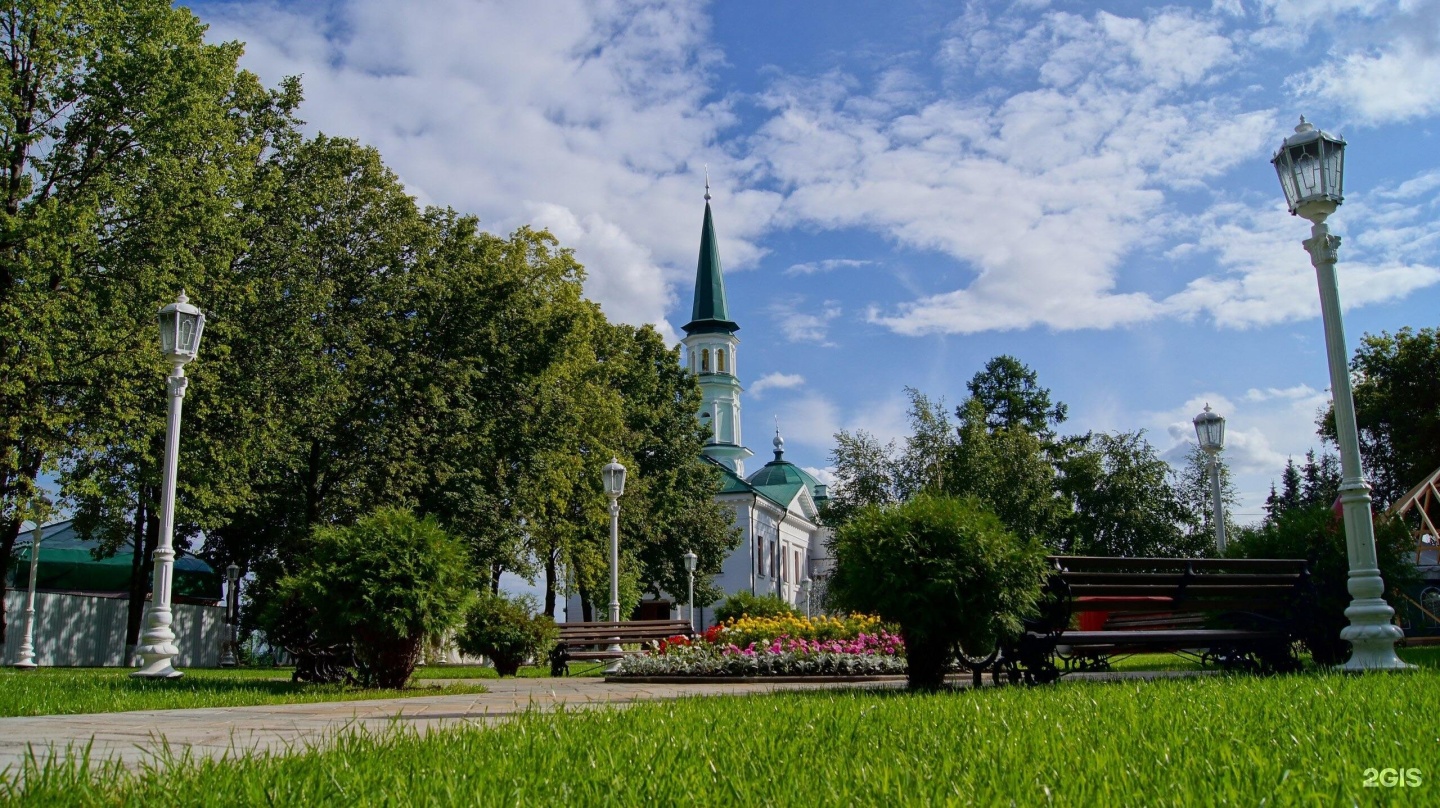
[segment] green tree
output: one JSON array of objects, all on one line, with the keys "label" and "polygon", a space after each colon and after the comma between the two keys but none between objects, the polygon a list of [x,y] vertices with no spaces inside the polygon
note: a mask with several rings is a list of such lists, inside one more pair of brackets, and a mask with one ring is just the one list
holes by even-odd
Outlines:
[{"label": "green tree", "polygon": [[1060,489],[1072,505],[1063,548],[1065,552],[1084,555],[1143,557],[1203,556],[1213,551],[1213,539],[1207,542],[1197,534],[1188,535],[1182,529],[1189,515],[1171,483],[1172,470],[1145,439],[1142,431],[1112,434],[1096,433],[1061,462]]},{"label": "green tree", "polygon": [[834,535],[835,568],[828,587],[829,604],[844,609],[878,614],[882,619],[899,625],[905,641],[910,687],[928,689],[939,687],[957,643],[965,647],[992,647],[998,638],[1017,635],[1040,593],[1046,549],[1037,541],[1017,539],[979,501],[923,494],[889,507],[866,506]]},{"label": "green tree", "polygon": [[[1440,466],[1440,328],[1414,329],[1406,327],[1393,334],[1365,335],[1350,362],[1362,460],[1377,506],[1384,507],[1394,502]],[[1333,443],[1337,439],[1332,408],[1320,420],[1320,434]]]},{"label": "green tree", "polygon": [[538,612],[532,596],[512,597],[503,593],[483,592],[469,612],[463,629],[457,637],[459,648],[463,653],[488,657],[500,676],[514,676],[522,664],[531,659],[541,662],[548,657],[558,638],[558,631],[552,617]]},{"label": "green tree", "polygon": [[6,164],[0,232],[0,376],[0,575],[40,472],[60,464],[60,451],[98,451],[119,434],[137,449],[146,445],[138,384],[157,390],[164,372],[153,337],[155,311],[184,285],[194,291],[207,289],[207,279],[229,262],[239,228],[233,212],[248,183],[244,173],[267,143],[266,134],[287,112],[250,74],[238,70],[239,45],[205,45],[204,27],[191,13],[157,0],[45,2],[11,2],[0,10],[0,149]]},{"label": "green tree", "polygon": [[899,461],[894,443],[881,444],[874,435],[863,430],[852,432],[843,430],[835,435],[836,447],[831,451],[830,460],[835,469],[834,475],[835,483],[830,492],[830,502],[822,519],[828,527],[836,528],[845,523],[866,507],[892,504],[900,500],[900,490],[897,482]]},{"label": "green tree", "polygon": [[296,563],[294,571],[276,584],[282,599],[293,599],[304,606],[315,633],[332,643],[350,643],[361,683],[368,687],[402,688],[420,659],[425,643],[460,625],[474,597],[473,580],[462,543],[447,534],[433,518],[420,519],[402,509],[380,509],[348,526],[318,526]]},{"label": "green tree", "polygon": [[995,426],[991,424],[981,401],[971,397],[959,409],[958,442],[952,451],[944,491],[950,495],[975,497],[998,516],[1008,529],[1024,540],[1037,539],[1053,547],[1059,547],[1066,511],[1065,502],[1057,495],[1057,472],[1040,437],[1022,426]]},{"label": "green tree", "polygon": [[1052,403],[1049,390],[1039,385],[1038,374],[1013,356],[1001,355],[993,358],[967,384],[970,396],[978,401],[986,414],[987,425],[993,430],[1022,428],[1048,443],[1055,439],[1054,427],[1064,422],[1067,416],[1067,405],[1058,402]]},{"label": "green tree", "polygon": [[[1179,471],[1175,486],[1175,492],[1186,515],[1182,523],[1193,546],[1203,546],[1207,540],[1214,543],[1214,509],[1210,470],[1210,455],[1197,444],[1190,444],[1183,467]],[[1237,526],[1232,517],[1239,501],[1228,467],[1223,454],[1216,457],[1218,463],[1223,507],[1225,532],[1227,537],[1236,536]]]},{"label": "green tree", "polygon": [[908,412],[910,432],[894,468],[896,495],[903,500],[924,491],[939,492],[948,490],[952,484],[949,473],[957,443],[957,435],[946,411],[943,399],[932,401],[917,389],[908,387],[904,390],[910,401]]},{"label": "green tree", "polygon": [[[1302,558],[1308,561],[1316,598],[1314,604],[1301,604],[1296,613],[1301,620],[1301,636],[1318,665],[1336,665],[1346,660],[1348,653],[1348,643],[1340,639],[1340,632],[1349,623],[1343,612],[1352,601],[1348,591],[1349,565],[1343,525],[1328,503],[1314,503],[1287,509],[1259,526],[1242,528],[1227,549],[1227,556],[1241,558]],[[1407,556],[1414,550],[1413,537],[1400,520],[1380,518],[1375,523],[1377,561],[1385,584],[1393,590],[1406,586],[1416,573]]]}]

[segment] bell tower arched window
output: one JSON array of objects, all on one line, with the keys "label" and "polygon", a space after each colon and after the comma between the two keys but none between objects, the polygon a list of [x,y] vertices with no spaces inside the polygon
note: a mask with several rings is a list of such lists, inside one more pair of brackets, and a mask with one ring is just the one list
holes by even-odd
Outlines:
[{"label": "bell tower arched window", "polygon": [[710,355],[708,347],[707,349],[702,349],[701,356],[701,372],[706,373],[710,372],[710,363],[709,359]]},{"label": "bell tower arched window", "polygon": [[717,371],[720,373],[724,373],[728,372],[726,362],[726,357],[724,349],[717,349],[716,355],[717,357]]}]

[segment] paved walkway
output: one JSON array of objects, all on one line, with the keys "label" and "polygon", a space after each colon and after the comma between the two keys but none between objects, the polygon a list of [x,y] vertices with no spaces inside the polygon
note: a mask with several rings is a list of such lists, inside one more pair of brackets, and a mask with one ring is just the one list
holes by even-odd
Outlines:
[{"label": "paved walkway", "polygon": [[79,756],[88,742],[92,761],[117,759],[131,766],[153,759],[154,751],[167,744],[172,752],[214,757],[241,753],[283,751],[323,744],[339,730],[352,726],[379,730],[396,723],[424,732],[434,728],[499,721],[529,709],[582,708],[693,696],[728,695],[848,687],[902,687],[901,681],[865,683],[788,683],[658,684],[607,682],[599,678],[559,678],[484,680],[489,692],[481,694],[247,707],[165,710],[81,715],[0,718],[0,770],[18,771],[28,748],[41,758]]}]

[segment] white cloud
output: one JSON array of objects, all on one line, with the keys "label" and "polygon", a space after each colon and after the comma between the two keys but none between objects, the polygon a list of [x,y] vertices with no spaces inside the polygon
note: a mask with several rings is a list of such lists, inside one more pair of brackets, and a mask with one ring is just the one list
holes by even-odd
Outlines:
[{"label": "white cloud", "polygon": [[859,267],[873,265],[875,261],[852,259],[824,259],[826,260],[799,263],[791,266],[785,270],[785,275],[805,275],[830,272],[836,269]]},{"label": "white cloud", "polygon": [[[1189,318],[1205,313],[1220,327],[1246,328],[1313,318],[1320,312],[1314,271],[1299,241],[1308,236],[1308,223],[1288,215],[1279,203],[1263,207],[1223,201],[1196,219],[1197,244],[1214,254],[1222,272],[1199,277],[1162,302],[1167,312]],[[1440,282],[1440,268],[1423,260],[1434,259],[1436,236],[1427,223],[1417,220],[1423,211],[1414,206],[1381,201],[1378,206],[1366,194],[1354,194],[1334,220],[1354,227],[1356,238],[1342,240],[1338,271],[1342,307],[1350,308],[1398,299]]]},{"label": "white cloud", "polygon": [[1176,408],[1141,415],[1141,420],[1150,430],[1151,439],[1163,457],[1177,467],[1183,464],[1196,438],[1192,419],[1208,404],[1226,419],[1225,445],[1222,457],[1230,469],[1239,497],[1238,522],[1257,522],[1272,481],[1278,478],[1288,458],[1300,458],[1308,450],[1318,448],[1320,443],[1315,431],[1315,413],[1329,404],[1329,394],[1301,383],[1286,387],[1249,390],[1235,399],[1221,392],[1209,391],[1192,396]]},{"label": "white cloud", "polygon": [[834,343],[830,342],[828,338],[829,323],[841,316],[842,310],[838,302],[828,300],[817,306],[812,306],[803,298],[798,296],[771,304],[770,311],[780,329],[789,341],[814,343],[823,347],[833,347]]},{"label": "white cloud", "polygon": [[1321,394],[1307,384],[1298,384],[1288,388],[1268,388],[1262,389],[1252,388],[1245,393],[1243,400],[1247,402],[1259,403],[1279,399],[1285,400],[1312,399]]},{"label": "white cloud", "polygon": [[1362,120],[1372,123],[1406,120],[1440,112],[1440,53],[1433,43],[1418,42],[1407,38],[1382,51],[1349,53],[1303,75],[1295,82],[1300,91],[1313,97],[1340,101],[1356,112]]},{"label": "white cloud", "polygon": [[942,52],[942,61],[957,71],[1005,73],[1008,81],[1034,80],[1035,87],[996,98],[987,94],[943,95],[903,105],[864,102],[853,78],[839,75],[777,81],[765,99],[775,113],[757,135],[754,153],[790,191],[779,215],[791,222],[876,230],[909,247],[942,252],[976,271],[970,285],[872,311],[869,319],[904,334],[963,333],[1044,325],[1056,329],[1105,328],[1143,321],[1162,314],[1162,306],[1145,294],[1116,290],[1119,266],[1134,246],[1153,236],[1167,188],[1190,188],[1263,151],[1275,129],[1271,112],[1239,113],[1216,101],[1179,98],[1178,90],[1210,79],[1235,59],[1216,23],[1182,12],[1165,12],[1143,19],[1046,13],[1038,24],[1022,27],[1007,17],[991,23],[972,12]]},{"label": "white cloud", "polygon": [[768,389],[792,389],[802,386],[805,382],[805,378],[798,374],[788,374],[776,372],[765,375],[758,379],[748,387],[747,392],[755,398],[758,399],[763,397],[763,392]]},{"label": "white cloud", "polygon": [[214,38],[246,41],[244,65],[272,83],[289,74],[301,74],[308,98],[301,112],[313,130],[355,138],[377,147],[419,200],[478,213],[486,226],[502,233],[535,220],[562,231],[590,276],[586,292],[613,316],[624,321],[661,323],[678,292],[688,296],[701,220],[702,164],[709,162],[726,268],[752,266],[763,253],[757,240],[780,201],[772,192],[736,190],[749,168],[715,147],[718,132],[734,120],[725,101],[712,98],[711,70],[722,56],[709,46],[709,19],[700,5],[683,2],[525,2],[343,0],[326,4],[228,3],[203,8]]}]

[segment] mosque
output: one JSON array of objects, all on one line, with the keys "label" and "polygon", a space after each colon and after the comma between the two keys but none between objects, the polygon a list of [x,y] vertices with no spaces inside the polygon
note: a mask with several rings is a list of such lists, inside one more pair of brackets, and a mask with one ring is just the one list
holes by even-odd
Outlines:
[{"label": "mosque", "polygon": [[[746,477],[745,463],[754,453],[744,445],[741,429],[741,393],[737,325],[730,317],[707,186],[691,319],[684,329],[682,360],[697,376],[703,396],[699,418],[713,432],[702,457],[721,471],[725,484],[716,499],[731,508],[744,540],[725,560],[715,582],[727,593],[777,594],[802,611],[819,602],[828,563],[828,530],[818,525],[818,514],[827,502],[827,487],[784,457],[784,442],[777,428],[773,442],[773,459]],[[703,610],[696,610],[697,627],[708,624]]]}]

